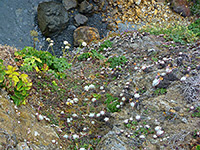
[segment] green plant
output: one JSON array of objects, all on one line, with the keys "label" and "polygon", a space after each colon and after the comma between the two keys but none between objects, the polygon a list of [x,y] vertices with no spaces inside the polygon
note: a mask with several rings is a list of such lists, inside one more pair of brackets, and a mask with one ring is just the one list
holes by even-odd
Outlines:
[{"label": "green plant", "polygon": [[95,49],[91,50],[92,56],[94,58],[96,58],[100,60],[104,59],[106,58],[95,50],[93,50]]},{"label": "green plant", "polygon": [[155,90],[154,93],[156,96],[162,95],[168,92],[167,91],[165,88],[159,88]]},{"label": "green plant", "polygon": [[[134,138],[137,137],[142,134],[143,135],[153,134],[152,133],[152,129],[151,128],[147,128],[140,126],[139,128],[135,127],[138,126],[138,122],[134,121],[130,122],[130,120],[128,124],[124,124],[125,126],[126,127],[131,129],[132,131],[133,129],[133,136]],[[143,125],[146,125],[146,122],[143,122]]]},{"label": "green plant", "polygon": [[77,58],[79,61],[86,60],[90,57],[92,56],[91,52],[86,52],[84,53],[77,57]]},{"label": "green plant", "polygon": [[102,95],[94,93],[92,96],[98,100],[102,97],[100,96]]},{"label": "green plant", "polygon": [[193,0],[188,0],[190,1],[190,8],[192,15],[195,15],[200,16],[200,8],[199,10],[200,6],[200,0],[196,0],[195,2],[191,2]]},{"label": "green plant", "polygon": [[0,86],[3,82],[5,77],[4,77],[6,73],[5,72],[5,66],[3,65],[3,61],[4,60],[0,59]]},{"label": "green plant", "polygon": [[95,50],[93,49],[92,48],[91,52],[86,52],[77,57],[79,61],[86,60],[91,57],[94,59],[101,59],[99,60],[104,59],[106,58]]},{"label": "green plant", "polygon": [[100,52],[104,50],[104,48],[112,47],[112,43],[113,44],[110,40],[107,40],[103,42],[100,46],[99,50],[98,51]]},{"label": "green plant", "polygon": [[41,63],[43,62],[40,60],[41,59],[34,56],[31,57],[29,57],[25,58],[23,64],[21,66],[21,70],[25,71],[29,71],[27,72],[32,71],[33,71],[33,67],[36,71],[37,72],[39,72],[40,71],[38,67],[36,62]]},{"label": "green plant", "polygon": [[110,58],[107,60],[107,64],[108,62],[110,64],[110,68],[114,68],[113,69],[117,66],[121,66],[121,65],[126,63],[127,61],[126,57],[125,56],[121,56],[117,57],[115,56]]},{"label": "green plant", "polygon": [[158,58],[152,57],[152,60],[155,62],[159,61],[158,60]]},{"label": "green plant", "polygon": [[[197,19],[197,20],[189,25],[188,28],[190,30],[198,36],[200,36],[200,19]],[[200,4],[199,7],[200,9]]]},{"label": "green plant", "polygon": [[200,119],[200,107],[198,107],[193,111],[192,116],[193,117],[199,117]]},{"label": "green plant", "polygon": [[[33,67],[36,69],[40,70],[45,67],[44,66],[44,65],[48,66],[48,69],[50,69],[56,72],[63,72],[71,67],[71,66],[70,62],[69,64],[66,58],[58,58],[50,53],[45,51],[38,51],[32,47],[26,47],[20,51],[16,52],[15,51],[16,61],[20,61],[19,56],[20,56],[23,63],[21,68],[23,69],[21,70],[28,68],[27,72],[28,71]],[[30,68],[29,66],[30,64]]]},{"label": "green plant", "polygon": [[28,92],[31,88],[33,83],[28,80],[28,75],[26,74],[21,74],[20,72],[16,72],[16,67],[15,67],[8,65],[7,69],[5,71],[5,67],[3,67],[3,60],[0,60],[0,72],[2,72],[1,77],[1,81],[0,79],[1,86],[5,87],[11,96],[11,97],[16,105],[19,106],[21,104],[26,104],[26,102],[25,101],[27,96],[29,95]]},{"label": "green plant", "polygon": [[194,33],[190,30],[189,30],[187,26],[181,25],[177,23],[173,25],[167,24],[167,23],[165,24],[161,24],[163,25],[157,24],[153,24],[145,26],[141,29],[139,29],[143,32],[148,32],[155,35],[164,34],[164,39],[165,37],[166,41],[170,41],[173,40],[175,42],[183,44],[190,43],[196,41],[198,39],[196,33]]},{"label": "green plant", "polygon": [[114,113],[112,112],[116,112],[120,110],[121,109],[117,108],[117,104],[118,106],[120,104],[118,100],[120,99],[116,97],[111,96],[113,95],[107,94],[106,95],[107,98],[106,101],[103,103],[107,104],[107,109],[108,111]]},{"label": "green plant", "polygon": [[196,150],[200,150],[200,145],[197,145],[196,148]]}]

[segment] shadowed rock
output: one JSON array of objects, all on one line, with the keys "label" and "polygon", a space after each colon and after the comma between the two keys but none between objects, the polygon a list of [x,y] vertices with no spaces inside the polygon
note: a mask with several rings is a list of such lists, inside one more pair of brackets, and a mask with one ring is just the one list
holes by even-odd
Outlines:
[{"label": "shadowed rock", "polygon": [[68,14],[68,13],[62,4],[60,3],[55,2],[51,1],[52,2],[46,2],[40,3],[37,10],[38,14],[38,21],[39,27],[42,32],[44,36],[51,36],[56,34],[60,32],[61,31],[66,28],[69,19]]}]

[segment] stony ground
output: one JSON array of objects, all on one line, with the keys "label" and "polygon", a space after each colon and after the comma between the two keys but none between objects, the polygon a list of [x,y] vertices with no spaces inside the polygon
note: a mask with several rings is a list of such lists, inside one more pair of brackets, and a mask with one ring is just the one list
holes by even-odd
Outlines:
[{"label": "stony ground", "polygon": [[[147,33],[140,33],[136,31],[113,33],[107,37],[88,46],[76,49],[67,56],[70,62],[73,59],[72,68],[65,72],[66,78],[58,80],[51,74],[29,72],[28,74],[33,83],[33,87],[30,93],[27,106],[15,107],[6,92],[2,88],[1,97],[1,107],[0,112],[2,117],[0,125],[1,144],[0,149],[19,149],[23,147],[34,149],[92,149],[103,150],[114,149],[118,150],[143,149],[193,149],[200,141],[199,132],[200,120],[199,116],[200,110],[200,97],[199,93],[200,89],[200,65],[200,42],[199,40],[192,44],[187,44],[183,45],[170,41],[166,42],[163,37],[165,35],[154,36]],[[8,62],[14,59],[12,48],[2,46],[0,50],[5,54],[0,58]],[[116,3],[123,8],[126,4]],[[109,40],[112,44],[108,44],[101,45]],[[56,82],[57,86],[52,85],[52,81]],[[89,55],[80,55],[88,52]],[[114,61],[108,62],[109,59]],[[7,54],[7,50],[11,52]],[[111,4],[116,2],[111,1]],[[146,4],[141,3],[141,6]]]}]

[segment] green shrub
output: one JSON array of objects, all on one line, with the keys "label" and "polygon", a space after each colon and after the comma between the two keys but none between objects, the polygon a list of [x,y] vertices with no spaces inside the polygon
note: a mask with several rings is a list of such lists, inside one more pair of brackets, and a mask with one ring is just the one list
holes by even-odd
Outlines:
[{"label": "green shrub", "polygon": [[[45,51],[38,51],[32,47],[26,47],[22,50],[17,52],[15,52],[15,56],[17,57],[21,56],[24,61],[22,67],[19,69],[23,70],[32,71],[32,68],[34,68],[37,70],[35,71],[42,69],[45,63],[48,67],[48,68],[54,70],[56,72],[63,72],[67,69],[71,67],[71,64],[69,64],[66,58],[58,58],[50,53]],[[18,57],[16,60],[17,61],[19,61]]]},{"label": "green shrub", "polygon": [[117,57],[116,56],[109,58],[107,61],[107,63],[110,63],[110,68],[115,68],[117,66],[121,66],[121,65],[126,63],[127,61],[126,57],[125,56],[121,56]]},{"label": "green shrub", "polygon": [[160,25],[155,24],[151,24],[151,25],[144,26],[140,31],[144,32],[148,32],[155,35],[164,34],[164,39],[165,37],[166,41],[172,41],[183,44],[194,42],[198,39],[196,33],[193,33],[193,31],[188,29],[188,27],[183,25],[175,24],[176,25],[164,24]]},{"label": "green shrub", "polygon": [[167,91],[165,88],[159,88],[155,90],[154,93],[156,96],[162,95],[168,92]]},{"label": "green shrub", "polygon": [[[196,0],[196,2],[191,3],[190,8],[192,15],[195,15],[200,16],[200,0]],[[190,2],[192,1],[190,0],[189,0]]]},{"label": "green shrub", "polygon": [[98,51],[100,52],[104,50],[104,48],[108,48],[113,46],[112,45],[113,43],[109,40],[107,40],[103,42],[100,46],[99,50]]},{"label": "green shrub", "polygon": [[116,112],[120,110],[120,109],[116,107],[116,106],[120,104],[121,103],[117,100],[120,100],[116,97],[111,96],[113,95],[107,94],[106,95],[107,98],[106,101],[103,103],[107,104],[107,109],[108,111],[114,113],[112,112]]},{"label": "green shrub", "polygon": [[192,116],[192,117],[196,117],[200,118],[200,107],[198,107],[193,111]]},{"label": "green shrub", "polygon": [[[191,23],[188,27],[189,31],[190,30],[198,36],[200,36],[200,19],[198,19],[193,23]],[[199,7],[200,9],[200,4]]]},{"label": "green shrub", "polygon": [[28,80],[28,75],[26,74],[22,74],[19,72],[15,71],[16,69],[17,68],[9,65],[8,66],[6,70],[5,67],[3,64],[3,60],[0,59],[0,73],[1,71],[0,80],[0,85],[1,87],[5,87],[9,94],[11,94],[11,97],[16,105],[19,106],[21,104],[26,104],[25,99],[26,101],[27,96],[29,95],[28,92],[31,88],[33,83]]},{"label": "green shrub", "polygon": [[95,50],[93,50],[95,49],[91,50],[91,52],[86,52],[77,57],[79,61],[86,60],[91,57],[94,59],[101,59],[99,60],[104,59],[106,58]]}]

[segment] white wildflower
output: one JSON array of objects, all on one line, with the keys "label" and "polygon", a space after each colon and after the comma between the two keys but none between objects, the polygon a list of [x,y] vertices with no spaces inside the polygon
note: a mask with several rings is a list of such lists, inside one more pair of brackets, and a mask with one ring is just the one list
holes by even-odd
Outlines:
[{"label": "white wildflower", "polygon": [[100,111],[101,116],[102,115],[105,115],[105,111]]},{"label": "white wildflower", "polygon": [[89,89],[95,89],[95,87],[92,83],[90,86],[89,84]]},{"label": "white wildflower", "polygon": [[136,117],[136,120],[140,120],[141,118],[141,116],[140,115],[136,115],[135,119]]},{"label": "white wildflower", "polygon": [[98,113],[97,112],[96,117],[100,117],[100,115],[102,114]]},{"label": "white wildflower", "polygon": [[69,49],[70,48],[67,44],[65,47],[65,49]]},{"label": "white wildflower", "polygon": [[87,44],[86,42],[82,42],[82,46],[84,47],[88,45]]},{"label": "white wildflower", "polygon": [[64,43],[64,45],[70,44],[67,42],[69,41],[66,41],[62,42]]},{"label": "white wildflower", "polygon": [[140,97],[141,96],[137,93],[135,94],[134,95],[134,96],[136,99]]},{"label": "white wildflower", "polygon": [[73,139],[75,139],[79,138],[79,135],[75,134],[73,135]]},{"label": "white wildflower", "polygon": [[156,132],[157,136],[161,136],[165,133],[163,132],[165,131],[159,130]]},{"label": "white wildflower", "polygon": [[131,107],[134,107],[136,105],[134,104],[136,103],[132,102],[130,103]]},{"label": "white wildflower", "polygon": [[127,119],[126,118],[123,122],[126,124],[127,124],[129,120]]},{"label": "white wildflower", "polygon": [[140,135],[139,138],[144,139],[146,137],[144,135]]},{"label": "white wildflower", "polygon": [[51,43],[50,42],[49,46],[53,46],[55,44]]},{"label": "white wildflower", "polygon": [[52,140],[52,143],[55,144],[56,142],[56,140]]},{"label": "white wildflower", "polygon": [[90,112],[89,117],[91,117],[91,118],[95,116],[95,113],[91,113]]},{"label": "white wildflower", "polygon": [[84,89],[86,91],[90,90],[89,89],[89,86],[85,86]]},{"label": "white wildflower", "polygon": [[68,139],[69,137],[66,133],[63,137],[63,138]]},{"label": "white wildflower", "polygon": [[104,119],[105,122],[109,121],[109,119],[110,118],[106,117]]},{"label": "white wildflower", "polygon": [[154,79],[152,85],[153,87],[157,86],[160,82],[160,79]]},{"label": "white wildflower", "polygon": [[160,126],[156,126],[155,129],[155,131],[158,131],[162,129]]},{"label": "white wildflower", "polygon": [[153,135],[153,138],[156,139],[157,137],[157,135]]},{"label": "white wildflower", "polygon": [[72,114],[72,117],[78,117],[78,115],[76,114]]},{"label": "white wildflower", "polygon": [[122,101],[125,101],[127,99],[124,97],[122,97]]},{"label": "white wildflower", "polygon": [[105,88],[102,86],[101,85],[100,90],[103,90]]},{"label": "white wildflower", "polygon": [[78,98],[74,98],[73,101],[76,103],[78,103]]},{"label": "white wildflower", "polygon": [[96,98],[92,98],[92,102],[96,102]]},{"label": "white wildflower", "polygon": [[184,81],[186,80],[186,77],[184,76],[179,80]]},{"label": "white wildflower", "polygon": [[44,119],[44,118],[40,113],[38,117],[38,118],[40,121]]}]

